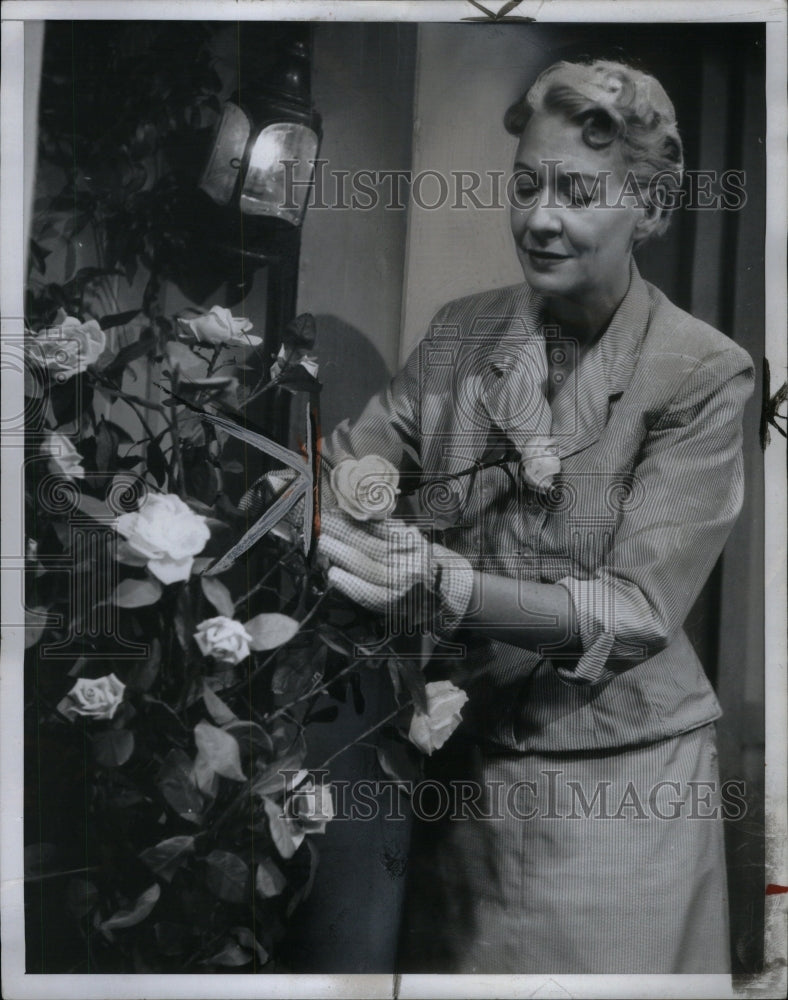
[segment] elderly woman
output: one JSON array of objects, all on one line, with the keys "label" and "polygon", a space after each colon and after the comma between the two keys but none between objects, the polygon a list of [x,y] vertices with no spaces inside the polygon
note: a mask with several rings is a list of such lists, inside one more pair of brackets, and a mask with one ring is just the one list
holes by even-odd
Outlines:
[{"label": "elderly woman", "polygon": [[[403,928],[401,970],[454,973],[725,973],[729,968],[725,869],[714,726],[721,709],[682,625],[725,543],[742,501],[742,411],[753,388],[752,360],[726,336],[682,311],[639,275],[632,250],[665,228],[671,195],[681,181],[682,149],[672,104],[657,79],[622,64],[597,60],[589,64],[557,63],[506,113],[505,126],[518,137],[510,224],[525,283],[452,302],[442,309],[406,366],[353,424],[341,424],[327,444],[330,458],[378,454],[429,483],[449,482],[439,505],[422,490],[421,525],[442,528],[441,545],[421,531],[397,532],[394,520],[364,525],[333,511],[323,515],[321,543],[336,587],[368,607],[391,611],[417,583],[438,598],[433,641],[455,659],[435,657],[432,667],[467,688],[464,725],[429,762],[444,789],[430,810],[421,796]],[[520,457],[470,476],[450,479],[504,438],[516,447]]]}]

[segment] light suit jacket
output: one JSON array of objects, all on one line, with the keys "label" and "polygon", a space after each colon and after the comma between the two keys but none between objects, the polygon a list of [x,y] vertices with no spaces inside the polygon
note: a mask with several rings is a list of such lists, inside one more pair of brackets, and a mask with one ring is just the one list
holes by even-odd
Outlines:
[{"label": "light suit jacket", "polygon": [[[468,722],[481,740],[506,749],[556,751],[596,750],[648,743],[696,728],[720,716],[719,703],[682,625],[719,555],[741,507],[743,491],[742,414],[755,382],[750,356],[724,335],[676,307],[659,290],[642,279],[633,263],[629,290],[603,335],[591,346],[562,385],[552,387],[553,436],[557,438],[562,470],[555,489],[545,496],[513,482],[496,467],[453,482],[447,491],[433,480],[465,469],[503,435],[486,416],[482,398],[499,374],[502,351],[533,370],[535,387],[543,389],[544,350],[573,351],[542,327],[544,301],[524,283],[450,302],[437,314],[427,335],[386,389],[372,399],[356,422],[340,424],[326,445],[333,455],[378,453],[429,483],[419,492],[421,515],[444,528],[444,543],[485,572],[564,585],[572,595],[583,651],[579,658],[549,647],[533,653],[459,628],[452,638],[465,646],[455,665],[471,696]],[[524,399],[521,417],[526,428],[532,407]]]}]

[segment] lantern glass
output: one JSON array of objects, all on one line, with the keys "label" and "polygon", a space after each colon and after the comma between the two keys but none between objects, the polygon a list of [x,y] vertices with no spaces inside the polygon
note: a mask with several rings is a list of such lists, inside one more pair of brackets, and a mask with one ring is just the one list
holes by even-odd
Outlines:
[{"label": "lantern glass", "polygon": [[224,205],[230,203],[251,131],[250,123],[244,111],[234,103],[228,102],[224,107],[209,160],[203,172],[199,185],[216,203]]},{"label": "lantern glass", "polygon": [[[299,224],[305,207],[314,161],[317,154],[318,138],[314,131],[305,125],[291,122],[281,122],[265,126],[255,139],[243,183],[240,199],[241,211],[248,214],[281,218],[295,225]],[[288,165],[283,161],[295,161]]]}]

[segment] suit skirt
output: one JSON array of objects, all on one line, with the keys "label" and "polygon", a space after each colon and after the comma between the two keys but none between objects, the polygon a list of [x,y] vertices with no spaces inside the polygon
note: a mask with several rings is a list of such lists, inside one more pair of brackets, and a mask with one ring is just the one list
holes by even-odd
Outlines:
[{"label": "suit skirt", "polygon": [[413,808],[416,817],[399,948],[400,973],[726,974],[730,969],[727,891],[722,808],[713,723],[686,733],[646,746],[605,753],[489,753],[455,736],[431,763],[429,778],[414,787]]}]

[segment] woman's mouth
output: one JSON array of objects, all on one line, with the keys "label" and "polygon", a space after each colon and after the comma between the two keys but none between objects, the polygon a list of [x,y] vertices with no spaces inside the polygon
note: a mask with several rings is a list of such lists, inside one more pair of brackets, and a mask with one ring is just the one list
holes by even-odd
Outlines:
[{"label": "woman's mouth", "polygon": [[554,268],[570,258],[570,255],[544,250],[526,249],[526,254],[531,265],[537,270],[546,270]]},{"label": "woman's mouth", "polygon": [[526,252],[532,260],[543,261],[559,261],[569,259],[569,255],[556,252],[543,250],[527,249]]}]

